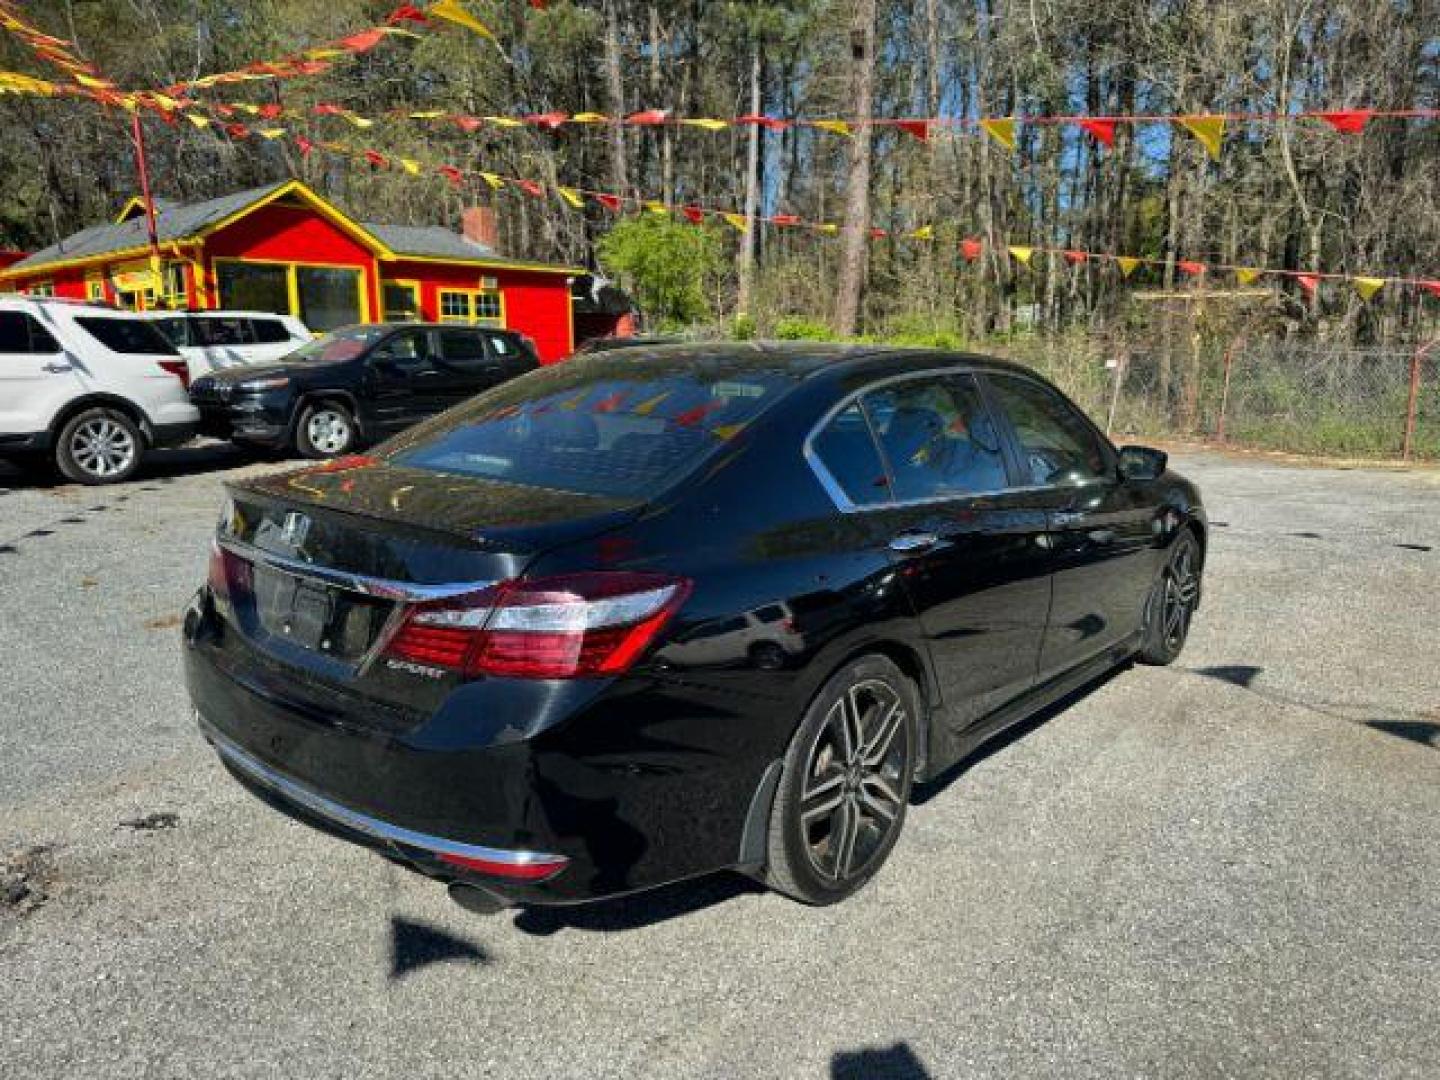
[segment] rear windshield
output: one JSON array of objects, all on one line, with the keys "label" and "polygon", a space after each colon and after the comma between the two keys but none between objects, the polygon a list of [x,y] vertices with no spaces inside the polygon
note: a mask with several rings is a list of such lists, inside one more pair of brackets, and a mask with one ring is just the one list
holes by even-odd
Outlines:
[{"label": "rear windshield", "polygon": [[174,346],[151,324],[142,320],[95,316],[80,316],[75,318],[74,322],[110,351],[123,354],[174,356],[175,352]]},{"label": "rear windshield", "polygon": [[401,438],[388,459],[398,465],[519,484],[611,497],[648,497],[662,489],[668,478],[692,468],[735,436],[794,385],[794,378],[779,372],[708,371],[699,365],[657,361],[651,356],[629,365],[599,358],[573,360],[515,379]]},{"label": "rear windshield", "polygon": [[360,356],[374,343],[391,331],[383,326],[353,327],[335,331],[307,343],[285,357],[286,362],[300,362],[329,363],[350,360]]}]

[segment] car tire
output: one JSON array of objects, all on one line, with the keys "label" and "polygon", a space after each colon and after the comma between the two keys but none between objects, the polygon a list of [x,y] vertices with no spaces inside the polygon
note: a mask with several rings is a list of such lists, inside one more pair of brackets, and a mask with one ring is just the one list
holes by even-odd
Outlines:
[{"label": "car tire", "polygon": [[296,430],[296,445],[299,452],[307,458],[318,459],[334,458],[349,452],[358,444],[358,431],[353,415],[345,406],[333,401],[321,401],[306,406],[302,411]]},{"label": "car tire", "polygon": [[867,655],[848,664],[829,679],[809,705],[787,751],[770,819],[765,884],[805,904],[826,905],[844,900],[861,888],[884,863],[902,830],[913,780],[919,728],[919,695],[913,683],[886,656]]},{"label": "car tire", "polygon": [[1163,666],[1173,663],[1183,650],[1193,616],[1199,601],[1201,585],[1201,554],[1199,542],[1193,531],[1187,528],[1173,542],[1146,602],[1141,645],[1137,658],[1144,664]]},{"label": "car tire", "polygon": [[70,481],[87,485],[115,484],[128,480],[139,468],[146,448],[145,439],[137,424],[127,414],[115,409],[99,407],[80,411],[61,427],[54,449],[54,461],[61,474]]}]

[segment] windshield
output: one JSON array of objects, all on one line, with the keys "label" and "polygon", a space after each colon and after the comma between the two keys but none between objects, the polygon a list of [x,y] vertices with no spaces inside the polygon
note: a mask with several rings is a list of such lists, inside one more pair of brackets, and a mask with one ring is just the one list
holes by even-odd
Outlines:
[{"label": "windshield", "polygon": [[77,316],[74,322],[108,350],[122,354],[175,356],[175,348],[152,324],[136,318]]},{"label": "windshield", "polygon": [[381,326],[356,326],[334,331],[308,343],[283,358],[286,363],[325,363],[340,362],[353,359],[361,355],[373,344],[389,332],[388,328]]},{"label": "windshield", "polygon": [[663,489],[666,480],[692,468],[739,433],[795,383],[793,377],[780,371],[743,371],[727,365],[665,360],[626,351],[552,366],[509,382],[403,437],[388,458],[397,465],[514,483],[610,497],[650,496]]}]

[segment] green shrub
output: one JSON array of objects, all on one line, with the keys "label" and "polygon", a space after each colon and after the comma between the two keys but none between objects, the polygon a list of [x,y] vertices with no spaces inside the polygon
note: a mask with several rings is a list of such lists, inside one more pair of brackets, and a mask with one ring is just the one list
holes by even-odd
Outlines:
[{"label": "green shrub", "polygon": [[827,342],[835,340],[835,336],[828,324],[797,317],[789,317],[779,321],[775,326],[774,337],[780,340],[802,340]]},{"label": "green shrub", "polygon": [[752,316],[742,313],[735,316],[730,327],[730,333],[734,340],[747,341],[755,339],[758,333],[757,324]]},{"label": "green shrub", "polygon": [[597,244],[602,264],[636,295],[642,310],[661,327],[675,327],[704,321],[711,313],[709,285],[721,271],[724,255],[721,237],[713,227],[700,227],[649,214],[620,221]]}]

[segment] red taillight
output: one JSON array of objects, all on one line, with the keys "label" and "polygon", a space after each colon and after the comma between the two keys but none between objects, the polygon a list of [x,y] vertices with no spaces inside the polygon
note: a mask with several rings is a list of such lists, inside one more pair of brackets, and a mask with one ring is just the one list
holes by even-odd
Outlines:
[{"label": "red taillight", "polygon": [[223,605],[228,605],[233,589],[247,589],[251,587],[251,564],[227,551],[217,542],[212,541],[207,577],[209,588],[215,600]]},{"label": "red taillight", "polygon": [[629,669],[678,609],[690,591],[687,581],[665,575],[619,571],[585,573],[506,583],[458,602],[421,605],[411,610],[385,650],[388,656],[411,663],[457,671],[467,675],[554,679],[617,674]]},{"label": "red taillight", "polygon": [[504,862],[470,856],[441,852],[439,857],[442,861],[461,868],[496,877],[514,880],[538,882],[556,876],[568,863],[568,859],[560,856],[547,856],[521,863]]},{"label": "red taillight", "polygon": [[169,360],[163,359],[158,361],[159,366],[167,372],[179,378],[183,388],[189,389],[190,377],[187,363],[182,359]]}]

